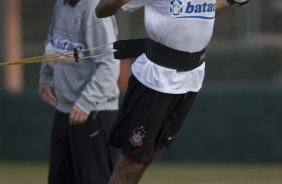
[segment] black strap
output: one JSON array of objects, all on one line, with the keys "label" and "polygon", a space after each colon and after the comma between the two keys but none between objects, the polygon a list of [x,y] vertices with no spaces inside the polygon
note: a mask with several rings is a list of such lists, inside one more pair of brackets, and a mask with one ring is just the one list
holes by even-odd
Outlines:
[{"label": "black strap", "polygon": [[132,39],[128,40],[119,40],[113,43],[113,49],[118,50],[114,52],[114,58],[117,59],[127,59],[136,58],[142,54],[143,53],[145,53],[145,39]]},{"label": "black strap", "polygon": [[148,58],[153,62],[161,66],[177,70],[178,71],[189,71],[194,69],[201,65],[204,61],[205,55],[205,48],[201,51],[192,53],[176,50],[165,46],[159,43],[147,38],[143,39],[121,40],[115,42],[112,47],[117,50],[114,54],[115,59],[125,59],[136,58],[144,52]]},{"label": "black strap", "polygon": [[146,39],[146,56],[153,62],[161,66],[167,67],[170,68],[175,69],[178,71],[189,71],[194,69],[201,65],[204,61],[205,55],[205,48],[201,51],[192,53],[188,52],[181,51],[170,48],[156,42],[150,39]]}]

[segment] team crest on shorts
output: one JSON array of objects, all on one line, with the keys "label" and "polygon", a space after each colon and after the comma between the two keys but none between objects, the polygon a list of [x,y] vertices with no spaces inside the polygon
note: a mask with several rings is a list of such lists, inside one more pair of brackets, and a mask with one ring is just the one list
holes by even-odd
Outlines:
[{"label": "team crest on shorts", "polygon": [[132,135],[130,137],[130,143],[134,146],[138,146],[138,147],[142,146],[144,142],[143,141],[143,140],[146,136],[146,132],[143,127],[144,126],[139,126],[141,127],[134,128],[132,131]]}]

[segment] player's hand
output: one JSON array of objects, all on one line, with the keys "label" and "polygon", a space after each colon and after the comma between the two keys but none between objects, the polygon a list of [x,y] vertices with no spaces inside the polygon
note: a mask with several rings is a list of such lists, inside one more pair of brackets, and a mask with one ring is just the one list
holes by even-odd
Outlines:
[{"label": "player's hand", "polygon": [[53,94],[52,95],[51,86],[48,84],[42,84],[39,86],[39,90],[38,91],[39,95],[42,99],[42,100],[51,106],[54,107],[56,106],[57,100]]},{"label": "player's hand", "polygon": [[74,105],[74,106],[70,114],[69,119],[69,123],[72,125],[77,125],[85,123],[88,117],[88,114],[83,111],[83,110],[78,107],[79,106]]}]

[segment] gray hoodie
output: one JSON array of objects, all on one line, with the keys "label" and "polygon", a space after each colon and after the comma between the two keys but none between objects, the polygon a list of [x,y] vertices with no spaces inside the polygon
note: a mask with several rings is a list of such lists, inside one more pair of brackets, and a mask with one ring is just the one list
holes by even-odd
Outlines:
[{"label": "gray hoodie", "polygon": [[[119,73],[120,62],[114,59],[112,55],[107,56],[95,59],[84,59],[78,63],[73,61],[59,62],[50,64],[46,62],[41,64],[39,84],[48,83],[53,86],[58,101],[56,109],[66,113],[70,112],[74,104],[78,106],[88,113],[92,111],[107,110],[114,110],[118,109],[118,102],[119,90],[117,85],[117,81]],[[54,10],[53,19],[50,28],[48,38],[46,42],[46,54],[57,52],[61,52],[75,48],[86,49],[109,44],[116,41],[118,33],[115,18],[113,17],[98,19],[95,14],[95,8],[99,0],[81,0],[73,7],[61,0],[57,0]],[[95,55],[103,52],[103,50],[93,52]]]}]

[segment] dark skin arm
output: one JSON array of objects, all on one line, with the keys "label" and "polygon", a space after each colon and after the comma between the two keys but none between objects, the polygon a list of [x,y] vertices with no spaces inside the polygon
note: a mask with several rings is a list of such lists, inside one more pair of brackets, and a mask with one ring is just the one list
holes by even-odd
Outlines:
[{"label": "dark skin arm", "polygon": [[217,0],[216,3],[216,9],[219,10],[223,9],[227,7],[229,7],[229,5],[225,3],[222,2],[222,0]]},{"label": "dark skin arm", "polygon": [[100,1],[97,6],[95,10],[96,14],[96,15],[98,18],[102,18],[114,15],[121,7],[123,5],[130,1],[131,0],[100,0]]}]

